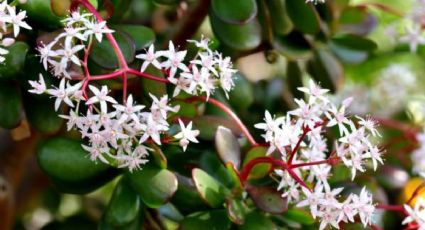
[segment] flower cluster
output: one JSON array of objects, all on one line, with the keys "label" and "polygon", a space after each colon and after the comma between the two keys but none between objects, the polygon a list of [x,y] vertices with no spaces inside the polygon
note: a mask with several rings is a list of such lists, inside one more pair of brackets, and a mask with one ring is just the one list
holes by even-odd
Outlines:
[{"label": "flower cluster", "polygon": [[[266,110],[265,122],[254,126],[265,131],[264,138],[269,145],[268,155],[277,151],[284,161],[288,161],[288,165],[292,167],[293,172],[301,179],[305,175],[308,182],[321,185],[316,187],[312,194],[322,193],[322,188],[329,188],[328,179],[331,175],[331,166],[327,164],[307,164],[313,162],[326,162],[331,159],[341,160],[344,165],[351,169],[352,179],[354,179],[357,171],[364,172],[366,160],[371,159],[375,171],[379,162],[383,163],[380,150],[377,145],[373,143],[373,138],[379,136],[375,123],[371,118],[349,117],[346,110],[353,98],[344,99],[341,106],[337,106],[330,102],[327,95],[328,90],[322,89],[310,80],[310,86],[298,89],[308,95],[308,100],[299,99],[295,100],[299,108],[289,112],[284,117],[274,118]],[[282,177],[278,190],[284,190],[283,196],[287,197],[289,201],[299,202],[302,187],[288,170],[276,170],[276,174]],[[327,147],[327,140],[324,136],[325,129],[335,127],[340,136],[335,142],[334,150],[330,152]],[[345,219],[326,209],[328,212],[321,216],[323,222],[331,224]],[[370,219],[362,219],[364,224],[368,223]],[[359,216],[366,215],[365,212],[359,212]],[[352,218],[347,214],[347,220]],[[309,193],[303,192],[308,197]],[[333,222],[329,222],[331,218],[331,214]],[[360,197],[370,197],[365,195]],[[319,215],[314,212],[314,216]],[[334,194],[338,195],[340,191]]]},{"label": "flower cluster", "polygon": [[413,3],[412,10],[405,15],[402,20],[398,20],[393,24],[387,27],[386,31],[388,36],[391,38],[396,38],[400,42],[409,44],[410,50],[412,52],[416,52],[419,45],[425,44],[424,30],[423,25],[425,25],[425,2],[422,0],[415,0]]},{"label": "flower cluster", "polygon": [[63,32],[56,36],[55,39],[46,45],[42,44],[38,49],[43,66],[47,71],[50,65],[53,74],[57,77],[64,77],[70,79],[71,77],[69,69],[72,63],[80,67],[81,64],[77,53],[85,48],[84,42],[90,42],[94,36],[98,42],[102,41],[103,34],[108,33],[112,33],[113,31],[106,27],[106,21],[98,23],[90,13],[86,13],[82,14],[77,11],[71,13],[70,17],[65,18],[62,22],[66,25]]},{"label": "flower cluster", "polygon": [[[186,125],[178,118],[181,131],[176,134],[170,131],[171,121],[178,122],[174,114],[178,112],[179,106],[170,106],[170,98],[166,95],[159,97],[150,94],[152,102],[150,106],[135,103],[133,96],[129,95],[123,100],[123,104],[118,103],[116,99],[110,95],[110,91],[106,85],[97,85],[92,83],[97,78],[89,76],[88,70],[84,71],[86,76],[75,78],[70,74],[72,65],[81,66],[86,69],[85,62],[79,56],[81,50],[85,55],[89,55],[89,46],[94,38],[100,43],[104,34],[114,32],[106,26],[106,21],[97,22],[92,14],[75,11],[62,21],[66,26],[63,31],[51,42],[38,48],[43,66],[46,70],[50,69],[54,76],[61,78],[59,85],[48,88],[41,73],[38,81],[28,81],[32,87],[29,92],[37,94],[47,94],[56,99],[54,108],[57,112],[62,104],[66,104],[69,108],[69,112],[60,116],[67,121],[68,130],[77,129],[88,143],[82,147],[90,153],[90,158],[94,161],[98,160],[119,167],[124,167],[132,171],[139,168],[148,161],[149,152],[155,149],[150,145],[177,142],[185,150],[190,142],[199,142],[196,138],[199,134],[199,130],[192,130],[192,121]],[[140,73],[141,77],[148,66],[152,65],[166,73],[168,82],[175,84],[174,98],[182,90],[187,93],[196,95],[205,93],[209,97],[219,85],[226,94],[232,89],[234,85],[232,77],[235,72],[229,57],[223,58],[221,54],[208,49],[209,40],[204,38],[200,41],[189,41],[199,47],[199,52],[189,65],[184,64],[187,50],[177,51],[171,41],[168,50],[154,52],[155,47],[151,45],[146,52],[135,56],[143,61]]]},{"label": "flower cluster", "polygon": [[413,208],[405,203],[404,208],[407,213],[407,217],[403,220],[403,224],[407,224],[412,225],[412,228],[408,228],[411,229],[425,230],[425,200],[422,198],[418,198]]},{"label": "flower cluster", "polygon": [[[232,77],[236,71],[236,70],[232,68],[232,63],[229,57],[223,58],[222,54],[218,53],[217,51],[213,52],[208,46],[210,42],[208,38],[202,38],[201,41],[188,40],[188,42],[194,43],[199,50],[195,58],[191,60],[189,65],[184,64],[184,60],[188,51],[185,50],[177,52],[171,40],[169,43],[169,49],[167,50],[156,51],[152,44],[145,53],[137,55],[136,58],[142,59],[143,63],[141,68],[141,72],[144,72],[147,67],[151,65],[160,70],[168,72],[168,80],[176,86],[173,96],[177,96],[182,91],[192,95],[206,94],[208,99],[217,87],[220,86],[227,96],[229,91],[235,86]],[[161,58],[166,60],[160,62]]]},{"label": "flower cluster", "polygon": [[21,27],[25,29],[31,30],[32,29],[24,20],[26,17],[26,11],[22,11],[18,12],[16,11],[16,7],[8,4],[7,1],[2,1],[0,4],[0,25],[1,29],[0,34],[0,63],[3,63],[5,59],[4,55],[9,54],[8,50],[2,47],[7,47],[11,45],[15,42],[15,39],[11,37],[5,37],[13,31],[13,36],[16,38],[19,35]]}]

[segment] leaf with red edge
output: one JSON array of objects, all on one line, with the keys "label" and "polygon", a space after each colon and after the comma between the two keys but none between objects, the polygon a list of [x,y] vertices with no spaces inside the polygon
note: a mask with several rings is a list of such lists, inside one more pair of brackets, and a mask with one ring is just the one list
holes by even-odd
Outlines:
[{"label": "leaf with red edge", "polygon": [[241,156],[240,147],[238,142],[236,138],[233,134],[231,130],[225,127],[221,126],[220,125],[217,129],[215,136],[215,146],[218,154],[223,163],[231,162],[237,169],[240,167],[241,160]]},{"label": "leaf with red edge", "polygon": [[209,205],[214,208],[220,207],[224,202],[226,196],[230,194],[230,191],[226,187],[202,170],[197,168],[192,170],[192,178],[195,183],[198,192],[203,200]]},{"label": "leaf with red edge", "polygon": [[247,191],[257,207],[263,211],[275,214],[279,214],[285,212],[288,208],[288,204],[286,199],[282,197],[281,193],[276,190],[275,188],[269,187],[260,187],[248,186]]}]

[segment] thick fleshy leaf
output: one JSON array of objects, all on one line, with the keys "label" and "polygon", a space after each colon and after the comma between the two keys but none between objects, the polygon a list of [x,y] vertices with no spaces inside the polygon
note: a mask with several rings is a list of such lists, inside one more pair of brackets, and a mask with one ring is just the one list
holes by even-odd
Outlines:
[{"label": "thick fleshy leaf", "polygon": [[[271,164],[262,163],[254,166],[249,175],[248,179],[256,179],[261,178],[267,175],[271,168]],[[266,156],[267,149],[266,147],[258,146],[260,147],[255,147],[248,151],[243,162],[244,167],[249,161],[250,161],[255,158],[259,157],[263,157]]]},{"label": "thick fleshy leaf", "polygon": [[138,195],[123,177],[116,186],[108,205],[105,214],[105,218],[108,223],[113,226],[118,227],[127,225],[134,221],[138,216],[141,209],[141,203],[140,199]]},{"label": "thick fleshy leaf", "polygon": [[10,79],[15,77],[19,74],[23,73],[25,64],[26,57],[29,47],[26,43],[18,41],[6,49],[7,49],[9,53],[5,55],[4,54],[5,60],[0,66],[0,79]]},{"label": "thick fleshy leaf", "polygon": [[236,25],[227,23],[219,19],[214,13],[215,12],[210,11],[210,20],[212,28],[215,34],[219,40],[227,46],[233,49],[242,51],[245,50],[250,50],[255,48],[259,46],[261,42],[261,30],[260,25],[256,19],[254,19],[245,24],[241,25]]},{"label": "thick fleshy leaf", "polygon": [[340,31],[350,34],[355,34],[360,36],[369,34],[376,27],[377,23],[377,18],[369,12],[366,8],[362,7],[348,7],[341,13],[341,17],[339,19],[340,27]]},{"label": "thick fleshy leaf", "polygon": [[52,9],[51,6],[51,0],[31,0],[27,1],[23,4],[19,4],[19,7],[27,12],[28,17],[33,21],[37,23],[37,26],[41,26],[43,28],[49,28],[49,29],[61,27],[62,25],[60,21],[62,18],[54,14]]},{"label": "thick fleshy leaf", "polygon": [[312,34],[316,34],[320,29],[320,19],[312,3],[306,3],[305,1],[291,0],[286,1],[287,12],[296,29],[304,33]]},{"label": "thick fleshy leaf", "polygon": [[208,229],[225,230],[230,228],[231,223],[226,214],[226,210],[213,210],[210,211],[197,212],[189,215],[181,222],[180,229],[185,230],[191,230]]},{"label": "thick fleshy leaf", "polygon": [[254,101],[254,95],[253,88],[250,82],[242,75],[239,72],[233,75],[234,79],[235,86],[232,91],[229,92],[229,102],[233,108],[238,109],[246,109],[250,106],[251,106]]},{"label": "thick fleshy leaf", "polygon": [[13,83],[0,81],[0,106],[1,110],[0,115],[0,127],[10,129],[16,127],[19,123],[21,119],[21,96],[18,87]]},{"label": "thick fleshy leaf", "polygon": [[[115,69],[119,67],[119,63],[117,58],[113,49],[106,38],[102,38],[102,42],[93,44],[92,52],[89,57],[98,65],[104,68],[111,69]],[[135,44],[132,38],[127,34],[116,30],[113,34],[122,52],[127,63],[131,63],[134,59],[135,55]]]},{"label": "thick fleshy leaf", "polygon": [[217,155],[210,152],[207,152],[203,153],[199,161],[199,165],[202,170],[203,170],[215,179],[217,180],[228,188],[232,188],[235,186],[236,182],[232,176],[220,160]]},{"label": "thick fleshy leaf", "polygon": [[256,17],[257,11],[257,5],[255,0],[234,0],[230,1],[224,0],[212,0],[211,7],[215,15],[224,22],[235,24],[243,24],[248,22]]},{"label": "thick fleshy leaf", "polygon": [[166,169],[167,167],[167,159],[163,152],[162,151],[160,147],[155,144],[149,145],[153,150],[152,153],[151,151],[155,163],[157,163],[155,164],[161,168]]},{"label": "thick fleshy leaf", "polygon": [[235,183],[234,184],[232,187],[232,192],[234,196],[241,196],[243,191],[244,191],[242,183],[239,176],[239,173],[232,163],[228,162],[227,164],[226,162],[226,168],[230,176]]},{"label": "thick fleshy leaf", "polygon": [[336,92],[340,87],[344,79],[344,73],[343,68],[340,62],[327,50],[323,48],[319,48],[321,49],[316,50],[314,54],[314,58],[308,62],[307,69],[311,76],[325,88],[329,89],[333,92]]},{"label": "thick fleshy leaf", "polygon": [[270,187],[257,187],[251,186],[247,188],[247,191],[257,207],[263,211],[275,214],[279,214],[285,212],[288,208],[288,204],[286,199],[281,196],[283,195],[274,188]]},{"label": "thick fleshy leaf", "polygon": [[196,117],[192,119],[195,127],[199,130],[200,130],[200,137],[207,140],[213,140],[215,136],[216,131],[219,126],[224,126],[232,130],[232,132],[236,134],[240,134],[240,130],[234,122],[227,118],[216,116],[205,115],[205,116]]},{"label": "thick fleshy leaf", "polygon": [[117,26],[112,26],[113,29],[116,29],[128,34],[134,41],[136,51],[139,51],[149,46],[154,43],[156,38],[155,34],[151,28],[140,25],[115,25]]},{"label": "thick fleshy leaf", "polygon": [[303,74],[299,65],[298,62],[294,61],[290,61],[287,65],[287,72],[286,81],[289,89],[291,93],[294,98],[304,98],[304,94],[303,92],[298,90],[298,88],[303,86],[302,77]]},{"label": "thick fleshy leaf", "polygon": [[24,97],[25,112],[28,120],[32,127],[43,133],[49,134],[53,134],[57,132],[61,129],[64,120],[58,116],[58,112],[54,111],[54,99],[42,96],[34,95],[28,95]]},{"label": "thick fleshy leaf", "polygon": [[230,199],[226,199],[226,206],[229,219],[234,223],[240,225],[244,223],[245,221],[245,217],[247,210],[247,208],[243,201],[238,199],[228,198]]},{"label": "thick fleshy leaf", "polygon": [[240,167],[241,159],[241,153],[239,144],[236,138],[233,134],[231,130],[220,125],[217,129],[215,137],[215,144],[217,152],[220,158],[223,162],[224,163],[231,162],[237,169]]},{"label": "thick fleshy leaf", "polygon": [[368,52],[364,51],[355,50],[330,42],[329,46],[333,53],[342,61],[346,63],[353,64],[357,64],[362,62],[367,59],[368,55]]},{"label": "thick fleshy leaf", "polygon": [[286,57],[291,60],[304,59],[309,57],[312,55],[311,48],[310,44],[307,41],[302,33],[296,32],[295,31],[285,36],[275,36],[273,40],[273,47],[282,55]]},{"label": "thick fleshy leaf", "polygon": [[226,187],[202,170],[197,168],[192,170],[192,177],[198,192],[203,200],[209,205],[214,208],[222,206],[225,200],[225,198],[230,192]]},{"label": "thick fleshy leaf", "polygon": [[173,173],[166,169],[162,169],[149,164],[146,165],[140,170],[132,172],[133,173],[127,172],[125,175],[129,180],[132,186],[139,194],[141,198],[146,205],[151,208],[157,208],[166,203],[173,195],[176,191],[178,186],[178,182],[176,177]]},{"label": "thick fleshy leaf", "polygon": [[205,203],[200,196],[201,195],[197,192],[196,187],[192,179],[178,174],[176,174],[178,181],[178,188],[171,201],[174,204],[178,207],[179,207],[179,210],[186,213],[190,211],[197,210],[203,210],[207,207]]},{"label": "thick fleshy leaf", "polygon": [[161,215],[165,217],[174,221],[179,222],[183,220],[184,218],[184,217],[174,205],[170,203],[167,203],[159,208],[158,210]]},{"label": "thick fleshy leaf", "polygon": [[[52,0],[50,1],[52,12],[53,14],[60,17],[65,17],[65,16],[69,15],[70,5],[71,7],[72,0]],[[98,4],[97,0],[89,0],[89,1],[97,10]]]},{"label": "thick fleshy leaf", "polygon": [[273,29],[273,33],[277,35],[285,35],[289,33],[293,28],[293,25],[290,19],[289,20],[286,4],[287,1],[292,1],[290,0],[266,0],[267,3],[271,18],[272,27]]},{"label": "thick fleshy leaf", "polygon": [[[143,88],[143,92],[145,96],[146,97],[150,100],[151,98],[149,94],[151,94],[159,98],[167,94],[167,91],[166,84],[161,83],[145,78],[140,78],[141,84]],[[151,65],[147,67],[147,69],[143,72],[159,77],[164,78],[164,76],[162,72],[154,67],[154,66]]]},{"label": "thick fleshy leaf", "polygon": [[372,51],[376,49],[377,48],[377,44],[373,41],[369,39],[357,35],[347,34],[341,34],[334,36],[330,41],[336,44],[353,50],[366,51]]},{"label": "thick fleshy leaf", "polygon": [[250,213],[246,215],[245,222],[243,225],[239,226],[238,227],[239,230],[255,230],[262,229],[273,230],[277,230],[277,228],[275,224],[268,218],[263,214],[255,210],[250,212]]},{"label": "thick fleshy leaf", "polygon": [[292,209],[288,209],[283,215],[283,217],[284,217],[295,222],[299,223],[303,225],[311,225],[315,223],[315,221],[314,219],[309,212],[306,211],[301,209],[291,208]]},{"label": "thick fleshy leaf", "polygon": [[74,140],[63,138],[52,138],[41,144],[38,150],[38,161],[41,168],[49,177],[53,183],[61,192],[82,194],[90,192],[106,183],[116,176],[117,172],[105,164],[100,162],[95,162],[89,159],[88,154],[81,146],[81,142]]}]

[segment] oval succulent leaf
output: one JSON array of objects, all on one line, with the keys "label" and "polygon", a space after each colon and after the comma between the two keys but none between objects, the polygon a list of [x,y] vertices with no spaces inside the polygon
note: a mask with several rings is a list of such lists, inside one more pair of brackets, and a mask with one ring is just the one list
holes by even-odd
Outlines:
[{"label": "oval succulent leaf", "polygon": [[217,17],[221,19],[222,21],[233,24],[244,24],[252,20],[257,14],[257,4],[255,0],[234,0],[230,1],[224,0],[212,0],[211,7]]},{"label": "oval succulent leaf", "polygon": [[223,163],[231,162],[235,167],[235,168],[239,169],[241,160],[241,156],[240,147],[238,142],[236,138],[233,134],[231,130],[220,125],[217,129],[215,137],[215,144],[217,152]]},{"label": "oval succulent leaf", "polygon": [[298,31],[309,34],[315,34],[319,32],[320,28],[320,20],[319,16],[314,7],[311,3],[306,3],[305,1],[291,0],[286,1],[286,5],[289,10],[287,11],[289,16],[295,27]]},{"label": "oval succulent leaf", "polygon": [[247,188],[248,193],[254,202],[257,207],[263,211],[275,214],[279,214],[285,212],[288,208],[288,204],[286,199],[282,197],[281,193],[279,192],[274,188],[270,187],[257,187],[251,186]]},{"label": "oval succulent leaf", "polygon": [[220,207],[224,203],[226,195],[228,195],[230,192],[226,187],[202,170],[197,168],[192,170],[192,178],[195,183],[196,188],[200,195],[207,204],[214,208]]}]

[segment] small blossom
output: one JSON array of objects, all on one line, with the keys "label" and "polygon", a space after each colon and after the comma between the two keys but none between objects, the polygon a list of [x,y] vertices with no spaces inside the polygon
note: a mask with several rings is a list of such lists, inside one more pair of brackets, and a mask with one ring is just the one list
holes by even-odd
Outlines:
[{"label": "small blossom", "polygon": [[147,54],[140,54],[136,56],[136,58],[144,60],[144,61],[141,67],[141,72],[144,72],[149,65],[151,64],[157,68],[158,69],[162,69],[162,67],[159,61],[157,59],[162,55],[158,52],[155,52],[153,43],[149,47],[149,48],[146,53]]},{"label": "small blossom", "polygon": [[191,122],[185,127],[184,123],[179,119],[179,123],[181,130],[181,131],[174,136],[175,138],[180,140],[180,145],[183,149],[185,152],[190,141],[191,142],[198,143],[198,141],[195,137],[199,135],[199,130],[192,130],[192,122]]},{"label": "small blossom", "polygon": [[36,94],[42,94],[46,91],[46,87],[44,79],[42,75],[43,74],[39,74],[39,81],[29,81],[29,84],[34,88],[30,90],[28,90],[28,92]]},{"label": "small blossom", "polygon": [[96,103],[100,103],[102,113],[107,113],[107,102],[109,102],[115,104],[117,103],[115,99],[107,95],[108,93],[108,89],[105,85],[101,87],[101,90],[100,90],[94,86],[90,85],[89,86],[90,90],[93,92],[94,96],[89,99],[86,103],[88,105],[90,105]]}]

